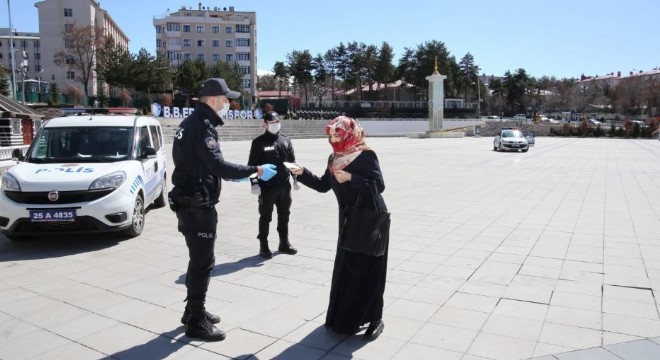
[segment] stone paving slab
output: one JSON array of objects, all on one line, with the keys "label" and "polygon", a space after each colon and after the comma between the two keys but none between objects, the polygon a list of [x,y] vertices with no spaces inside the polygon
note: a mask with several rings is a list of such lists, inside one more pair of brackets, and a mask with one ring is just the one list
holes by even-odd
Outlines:
[{"label": "stone paving slab", "polygon": [[[615,359],[636,360],[660,358],[660,163],[660,143],[648,140],[540,138],[528,153],[500,153],[492,151],[492,138],[447,139],[371,138],[369,143],[378,153],[386,183],[385,197],[393,218],[384,314],[385,332],[374,342],[335,334],[323,328],[337,235],[337,206],[333,194],[319,194],[305,187],[293,193],[290,239],[299,250],[298,256],[276,255],[266,262],[257,256],[257,202],[247,183],[225,182],[221,198],[215,264],[206,307],[224,318],[219,326],[228,333],[225,342],[205,343],[187,338],[179,321],[185,298],[184,274],[188,256],[183,238],[176,230],[176,217],[167,209],[153,209],[147,213],[145,230],[139,238],[123,239],[107,234],[88,236],[46,237],[13,243],[0,234],[0,359],[104,358],[119,359],[457,359],[470,360],[549,359]],[[320,175],[324,168],[330,148],[324,139],[293,140],[298,161]],[[246,163],[250,142],[221,143],[227,161]]]}]

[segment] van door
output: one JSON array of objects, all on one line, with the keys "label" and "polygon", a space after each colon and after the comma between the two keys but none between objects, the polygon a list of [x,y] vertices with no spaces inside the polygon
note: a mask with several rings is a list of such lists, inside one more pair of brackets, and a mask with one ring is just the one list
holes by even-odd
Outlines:
[{"label": "van door", "polygon": [[147,158],[145,154],[146,147],[154,147],[152,141],[150,132],[147,126],[143,126],[136,129],[138,142],[137,145],[138,158],[140,161],[142,166],[144,179],[145,206],[148,206],[160,193],[160,182],[158,176],[159,165],[157,160],[158,156],[154,158]]},{"label": "van door", "polygon": [[[156,163],[157,163],[156,171],[158,179],[158,182],[165,184],[166,172],[166,153],[164,143],[164,139],[162,133],[162,127],[158,124],[149,125],[149,129],[153,146],[157,153]],[[157,192],[155,196],[158,196],[161,192]]]}]

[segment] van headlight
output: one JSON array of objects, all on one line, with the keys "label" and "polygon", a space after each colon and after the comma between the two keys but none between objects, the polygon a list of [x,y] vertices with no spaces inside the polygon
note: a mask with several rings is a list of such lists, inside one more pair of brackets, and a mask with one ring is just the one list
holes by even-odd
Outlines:
[{"label": "van headlight", "polygon": [[110,188],[115,189],[122,185],[126,178],[126,173],[122,171],[118,171],[99,178],[93,181],[89,188],[91,190],[102,189],[106,189]]},{"label": "van headlight", "polygon": [[18,182],[13,176],[8,173],[4,173],[2,176],[2,184],[1,186],[2,190],[13,191],[22,191]]}]

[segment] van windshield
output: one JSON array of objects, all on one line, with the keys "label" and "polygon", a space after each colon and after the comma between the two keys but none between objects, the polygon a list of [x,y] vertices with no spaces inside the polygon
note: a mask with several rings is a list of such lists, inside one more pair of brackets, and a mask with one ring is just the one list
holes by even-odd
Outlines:
[{"label": "van windshield", "polygon": [[26,161],[36,163],[50,163],[73,162],[83,163],[88,162],[112,162],[126,160],[131,155],[133,132],[133,127],[56,127],[58,128],[43,128],[38,139],[35,139],[31,152],[26,156]]}]

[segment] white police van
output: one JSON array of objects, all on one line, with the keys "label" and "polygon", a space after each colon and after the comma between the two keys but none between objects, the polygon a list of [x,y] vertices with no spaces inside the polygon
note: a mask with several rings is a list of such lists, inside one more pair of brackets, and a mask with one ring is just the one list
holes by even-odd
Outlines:
[{"label": "white police van", "polygon": [[10,239],[41,234],[87,233],[115,231],[123,231],[126,236],[133,237],[140,235],[144,227],[145,209],[153,203],[158,208],[167,204],[166,173],[166,161],[163,135],[159,121],[153,117],[129,115],[79,115],[51,119],[45,122],[24,156],[19,149],[14,150],[13,157],[20,162],[3,174],[0,192],[0,230]]}]

